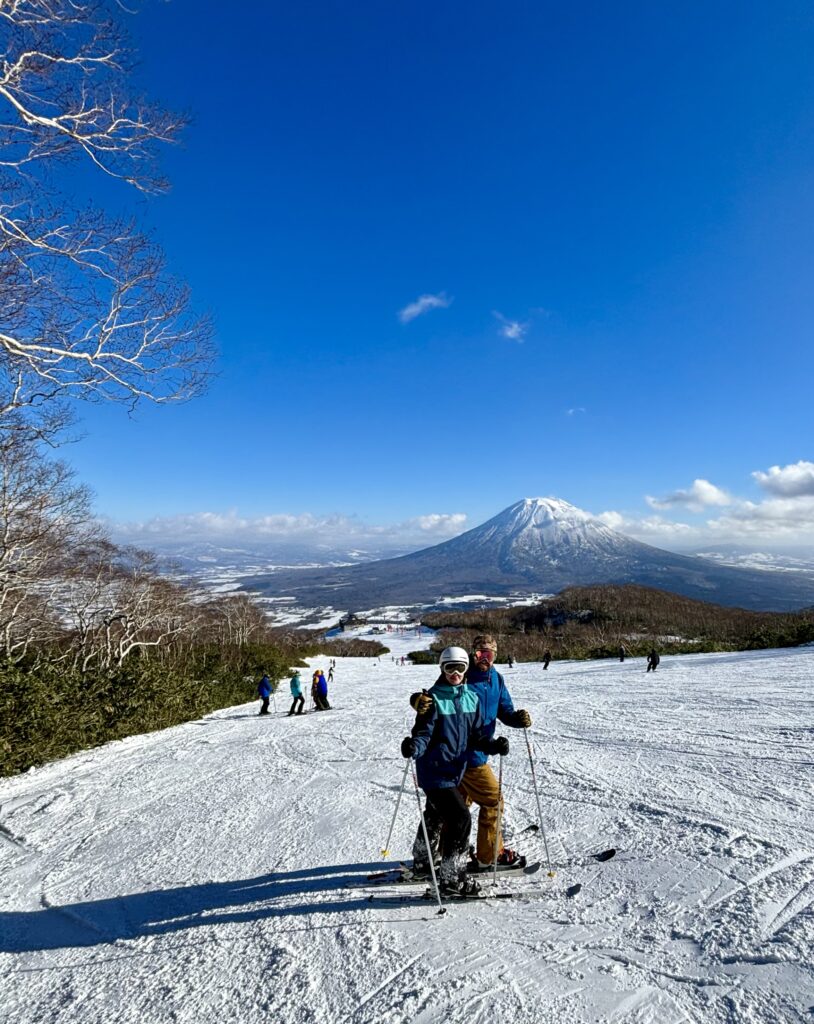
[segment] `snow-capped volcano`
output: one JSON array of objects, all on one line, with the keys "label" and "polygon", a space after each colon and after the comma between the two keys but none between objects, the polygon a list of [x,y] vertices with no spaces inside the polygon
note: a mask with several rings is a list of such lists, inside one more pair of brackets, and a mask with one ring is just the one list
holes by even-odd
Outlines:
[{"label": "snow-capped volcano", "polygon": [[486,523],[449,542],[460,553],[481,548],[495,548],[500,565],[524,573],[541,560],[550,565],[564,558],[583,557],[591,552],[600,557],[606,557],[614,551],[625,549],[631,542],[579,508],[559,499],[548,498],[526,498],[509,507]]},{"label": "snow-capped volcano", "polygon": [[485,523],[449,541],[404,556],[347,567],[276,573],[247,580],[248,587],[272,595],[290,595],[303,604],[318,604],[359,609],[385,605],[432,604],[444,597],[478,594],[494,596],[529,593],[554,593],[567,586],[606,583],[632,583],[660,588],[715,603],[758,609],[786,610],[814,604],[814,580],[791,577],[787,574],[736,568],[695,557],[681,555],[640,543],[614,530],[586,512],[562,500],[548,497],[519,500]]}]

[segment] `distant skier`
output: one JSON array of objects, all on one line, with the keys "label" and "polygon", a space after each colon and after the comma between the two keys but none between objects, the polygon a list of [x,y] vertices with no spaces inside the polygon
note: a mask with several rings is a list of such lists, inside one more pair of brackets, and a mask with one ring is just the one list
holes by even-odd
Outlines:
[{"label": "distant skier", "polygon": [[334,676],[334,671],[333,664],[329,665],[329,670],[327,679],[329,683],[334,681],[333,680]]},{"label": "distant skier", "polygon": [[425,713],[417,715],[411,734],[402,741],[401,752],[404,757],[415,759],[418,780],[427,797],[427,828],[433,822],[433,838],[437,837],[440,855],[438,881],[441,891],[454,895],[473,896],[480,892],[480,886],[475,878],[467,876],[467,851],[471,827],[471,814],[465,797],[458,788],[467,768],[468,757],[476,751],[486,754],[508,755],[509,743],[505,737],[493,738],[485,725],[480,700],[464,681],[468,665],[468,655],[462,648],[450,647],[443,651],[440,659],[442,674],[427,694],[430,706]]},{"label": "distant skier", "polygon": [[625,660],[626,653],[626,649],[624,645],[619,646],[619,661],[623,663]]},{"label": "distant skier", "polygon": [[290,688],[293,699],[288,715],[291,716],[295,714],[299,715],[303,714],[304,702],[300,673],[296,670],[290,681]]},{"label": "distant skier", "polygon": [[272,692],[272,687],[268,675],[264,674],[258,686],[258,694],[262,700],[261,710],[259,711],[259,715],[264,715],[269,714],[269,702]]},{"label": "distant skier", "polygon": [[320,670],[317,677],[315,694],[314,698],[315,702],[315,710],[330,710],[331,706],[328,701],[328,685],[324,673]]},{"label": "distant skier", "polygon": [[[498,782],[484,752],[474,751],[469,754],[466,770],[459,787],[464,798],[480,806],[476,850],[471,867],[476,868],[493,862],[497,831],[498,869],[525,865],[525,858],[514,850],[504,847],[502,834],[499,830]],[[477,694],[480,701],[486,735],[492,737],[498,720],[511,728],[525,728],[531,726],[531,717],[526,710],[515,710],[510,694],[503,678],[493,665],[497,652],[497,645],[492,636],[483,634],[476,637],[473,643],[473,651],[466,677],[467,687]],[[414,869],[418,871],[430,871],[425,842],[419,826],[414,847]],[[432,700],[427,691],[412,694],[409,702],[420,715],[432,710]],[[436,854],[437,829],[432,807],[428,805],[427,823],[431,841]]]},{"label": "distant skier", "polygon": [[547,670],[552,659],[551,653],[548,649],[544,651],[543,660],[543,670]]},{"label": "distant skier", "polygon": [[514,662],[514,657],[511,653],[508,658],[508,664],[510,669],[514,668],[515,660]]},{"label": "distant skier", "polygon": [[660,661],[660,657],[654,648],[647,656],[647,672],[656,671]]}]

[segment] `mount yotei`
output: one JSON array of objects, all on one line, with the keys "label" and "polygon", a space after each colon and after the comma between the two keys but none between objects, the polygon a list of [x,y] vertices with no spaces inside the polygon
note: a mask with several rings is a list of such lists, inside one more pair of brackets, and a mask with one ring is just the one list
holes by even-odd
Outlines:
[{"label": "mount yotei", "polygon": [[788,610],[814,604],[814,580],[795,574],[733,567],[699,557],[681,555],[635,541],[567,502],[554,498],[527,498],[514,504],[485,523],[449,541],[407,555],[345,567],[280,571],[245,579],[246,588],[268,595],[293,597],[297,604],[366,609],[387,605],[432,605],[442,599],[480,595],[499,597],[537,593],[554,593],[567,586],[606,583],[633,583],[653,587],[720,604],[763,610]]}]

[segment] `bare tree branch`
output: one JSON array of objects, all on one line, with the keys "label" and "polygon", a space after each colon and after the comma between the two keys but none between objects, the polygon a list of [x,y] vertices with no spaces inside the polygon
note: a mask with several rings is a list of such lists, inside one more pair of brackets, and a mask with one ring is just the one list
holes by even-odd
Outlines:
[{"label": "bare tree branch", "polygon": [[103,0],[0,0],[0,108],[7,112],[0,122],[0,422],[14,410],[32,410],[65,397],[135,402],[167,402],[192,398],[207,385],[213,354],[211,321],[191,313],[188,289],[168,273],[162,252],[131,223],[108,220],[96,210],[75,210],[52,188],[50,168],[73,157],[148,194],[167,188],[156,168],[156,147],[176,140],[185,121],[128,94],[126,40]]}]

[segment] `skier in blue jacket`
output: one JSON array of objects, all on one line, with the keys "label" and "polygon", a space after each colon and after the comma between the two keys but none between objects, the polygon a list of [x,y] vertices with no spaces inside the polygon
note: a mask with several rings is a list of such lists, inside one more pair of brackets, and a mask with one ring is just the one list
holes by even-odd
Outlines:
[{"label": "skier in blue jacket", "polygon": [[320,670],[316,679],[314,696],[315,704],[315,710],[327,710],[332,708],[328,701],[328,688],[326,679],[322,670]]},{"label": "skier in blue jacket", "polygon": [[268,675],[264,674],[258,686],[258,694],[262,700],[260,715],[268,714],[269,700],[272,693],[272,687]]},{"label": "skier in blue jacket", "polygon": [[469,657],[462,648],[450,647],[443,651],[440,660],[441,676],[427,694],[432,703],[425,713],[417,716],[411,735],[403,740],[401,748],[403,756],[415,759],[418,780],[427,797],[427,816],[432,818],[438,839],[441,858],[438,879],[442,891],[456,895],[474,895],[481,890],[476,880],[467,876],[468,844],[471,827],[471,816],[467,802],[458,788],[473,752],[508,754],[508,740],[503,737],[493,739],[494,727],[486,729],[478,695],[464,682]]},{"label": "skier in blue jacket", "polygon": [[[472,870],[481,869],[492,863],[497,833],[498,869],[521,867],[526,863],[525,857],[504,846],[499,824],[503,809],[497,780],[490,766],[485,751],[474,749],[468,753],[467,766],[459,787],[467,803],[476,803],[480,807],[476,848],[471,865]],[[467,686],[479,697],[484,724],[485,735],[490,738],[494,735],[497,720],[512,728],[528,728],[531,724],[531,717],[526,710],[515,710],[512,699],[502,675],[494,667],[497,645],[493,637],[486,633],[475,637],[472,647],[472,660],[466,675]],[[424,841],[417,837],[414,853],[414,870],[429,871]],[[426,691],[411,695],[410,703],[421,716],[431,708]],[[427,821],[431,842],[434,849],[437,829],[431,809]]]},{"label": "skier in blue jacket", "polygon": [[288,715],[302,714],[304,705],[304,696],[302,690],[301,678],[299,672],[296,670],[290,681],[290,687],[293,700]]}]

